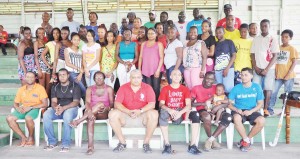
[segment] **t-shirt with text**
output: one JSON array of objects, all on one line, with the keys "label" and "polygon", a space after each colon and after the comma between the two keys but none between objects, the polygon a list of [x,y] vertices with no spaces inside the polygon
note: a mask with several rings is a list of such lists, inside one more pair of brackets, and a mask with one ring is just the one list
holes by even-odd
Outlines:
[{"label": "t-shirt with text", "polygon": [[250,48],[251,50],[252,40],[250,39],[244,39],[240,38],[233,41],[236,49],[237,50],[235,62],[234,60],[234,67],[235,71],[240,71],[244,68],[247,67],[252,68],[251,57]]},{"label": "t-shirt with text", "polygon": [[158,99],[160,101],[165,101],[165,105],[170,108],[173,109],[180,108],[184,108],[186,105],[185,100],[191,98],[189,89],[181,84],[179,88],[174,88],[169,85],[168,85],[164,87],[163,87],[161,91],[160,95]]},{"label": "t-shirt with text", "polygon": [[[288,72],[292,64],[293,60],[299,57],[299,56],[296,49],[292,46],[290,46],[290,45],[286,47],[280,46],[280,51],[277,55],[277,61],[275,69],[276,75],[276,79],[284,79],[284,78]],[[294,78],[296,75],[293,69],[293,72],[290,73],[288,77],[288,79]]]}]

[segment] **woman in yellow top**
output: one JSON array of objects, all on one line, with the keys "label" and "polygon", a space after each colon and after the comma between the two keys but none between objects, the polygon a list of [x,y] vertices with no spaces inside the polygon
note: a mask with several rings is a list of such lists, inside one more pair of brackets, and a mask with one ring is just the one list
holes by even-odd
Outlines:
[{"label": "woman in yellow top", "polygon": [[100,69],[105,75],[105,83],[113,88],[116,80],[116,70],[118,63],[115,55],[116,51],[116,47],[115,40],[116,35],[111,31],[109,31],[108,30],[106,39],[107,41],[107,45],[102,47],[100,57]]}]

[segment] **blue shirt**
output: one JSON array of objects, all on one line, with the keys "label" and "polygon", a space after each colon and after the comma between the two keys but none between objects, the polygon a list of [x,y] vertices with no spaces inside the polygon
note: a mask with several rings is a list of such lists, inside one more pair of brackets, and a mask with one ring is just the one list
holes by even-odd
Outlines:
[{"label": "blue shirt", "polygon": [[[226,39],[223,41],[218,41],[215,45],[215,51],[214,55],[215,61],[215,70],[220,71],[220,70],[224,70],[228,65],[233,53],[236,53],[236,48],[233,43],[232,40]],[[232,65],[231,67],[232,69],[234,65]]]},{"label": "blue shirt", "polygon": [[188,23],[186,29],[187,32],[190,32],[190,27],[195,26],[196,26],[198,31],[198,35],[202,34],[202,25],[203,19],[199,19],[201,20],[193,20]]},{"label": "blue shirt", "polygon": [[95,41],[99,40],[98,33],[98,26],[94,26],[86,25],[86,29],[89,30],[91,29],[92,30],[95,32]]},{"label": "blue shirt", "polygon": [[119,55],[122,60],[125,60],[134,59],[135,55],[135,49],[136,43],[134,42],[130,42],[129,44],[125,44],[125,43],[126,42],[122,41],[118,44],[120,45],[119,48],[120,46],[119,51]]},{"label": "blue shirt", "polygon": [[230,100],[234,101],[234,106],[239,109],[246,110],[250,110],[257,106],[257,101],[264,100],[263,90],[262,90],[261,86],[253,82],[251,86],[247,88],[242,85],[244,84],[239,84],[234,87],[231,91],[228,97]]}]

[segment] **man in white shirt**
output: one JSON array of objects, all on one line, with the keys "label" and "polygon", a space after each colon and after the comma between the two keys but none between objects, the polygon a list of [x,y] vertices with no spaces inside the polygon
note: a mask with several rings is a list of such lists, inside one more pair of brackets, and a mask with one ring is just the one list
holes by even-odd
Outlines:
[{"label": "man in white shirt", "polygon": [[73,20],[74,12],[72,8],[68,8],[66,13],[67,17],[68,20],[64,22],[61,24],[61,28],[65,26],[68,26],[70,30],[69,39],[71,38],[71,34],[74,32],[78,33],[80,26],[81,25],[77,22]]},{"label": "man in white shirt", "polygon": [[278,43],[276,38],[273,36],[269,34],[270,22],[268,19],[263,19],[260,23],[261,33],[262,34],[254,38],[252,44],[250,52],[251,52],[251,56],[252,66],[254,70],[254,73],[253,82],[259,84],[263,87],[265,99],[264,100],[264,116],[268,116],[270,115],[267,109],[268,107],[272,91],[274,87],[275,79],[275,64],[277,57],[277,53],[279,53],[280,52]]},{"label": "man in white shirt", "polygon": [[175,25],[178,30],[179,34],[180,34],[179,39],[181,41],[183,45],[186,45],[187,39],[186,41],[187,37],[187,33],[186,30],[187,22],[185,21],[186,17],[185,13],[186,12],[182,11],[180,13],[179,11],[178,18],[178,22],[174,22]]}]

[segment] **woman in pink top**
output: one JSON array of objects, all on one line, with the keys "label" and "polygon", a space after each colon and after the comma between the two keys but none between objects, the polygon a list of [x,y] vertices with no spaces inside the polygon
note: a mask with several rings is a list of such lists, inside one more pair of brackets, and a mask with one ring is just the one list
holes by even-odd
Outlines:
[{"label": "woman in pink top", "polygon": [[101,120],[108,119],[108,114],[109,110],[113,107],[114,99],[114,91],[110,86],[106,85],[104,81],[105,79],[105,74],[99,71],[97,71],[94,75],[93,77],[96,84],[89,87],[88,88],[86,92],[86,98],[85,109],[86,107],[84,114],[82,118],[72,121],[69,125],[72,127],[77,127],[82,121],[87,120],[88,143],[88,149],[86,153],[90,155],[93,153],[94,149],[94,124],[96,119]]},{"label": "woman in pink top", "polygon": [[[164,48],[162,44],[162,43],[156,41],[157,35],[156,31],[154,28],[150,28],[147,33],[147,41],[142,43],[141,48],[139,59],[139,63],[138,67],[141,71],[143,75],[143,81],[148,84],[151,85],[156,95],[156,98],[158,98],[160,91],[160,83],[162,75],[163,67],[163,63],[164,51],[163,53]],[[158,108],[158,102],[156,102],[156,108]]]},{"label": "woman in pink top", "polygon": [[193,26],[190,29],[189,35],[188,35],[190,40],[187,42],[187,46],[184,48],[183,53],[183,65],[185,69],[184,72],[184,77],[187,87],[191,90],[194,86],[199,85],[201,84],[205,73],[207,54],[208,51],[205,44],[203,40],[197,40],[198,33],[197,32],[197,27]]}]

